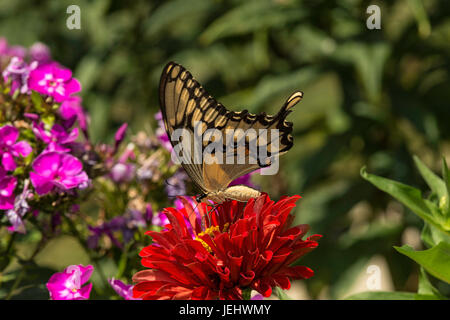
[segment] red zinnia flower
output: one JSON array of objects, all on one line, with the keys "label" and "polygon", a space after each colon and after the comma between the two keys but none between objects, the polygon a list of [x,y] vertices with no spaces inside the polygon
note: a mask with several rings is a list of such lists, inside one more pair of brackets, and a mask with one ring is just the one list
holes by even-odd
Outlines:
[{"label": "red zinnia flower", "polygon": [[184,204],[184,209],[166,208],[165,212],[170,222],[166,230],[160,232],[150,231],[146,233],[153,238],[154,243],[142,249],[140,253],[142,265],[150,269],[139,271],[133,277],[133,281],[137,283],[133,289],[134,298],[151,299],[243,299],[242,290],[252,288],[267,297],[271,295],[272,287],[290,288],[290,279],[309,279],[313,274],[312,270],[303,266],[289,266],[299,258],[317,247],[320,235],[313,235],[305,240],[301,239],[309,229],[308,224],[290,227],[293,217],[290,212],[300,196],[285,197],[276,203],[269,198],[266,193],[257,198],[249,200],[247,204],[235,201],[227,201],[208,213],[212,208],[204,204],[195,204],[196,210],[187,199],[181,198]]}]

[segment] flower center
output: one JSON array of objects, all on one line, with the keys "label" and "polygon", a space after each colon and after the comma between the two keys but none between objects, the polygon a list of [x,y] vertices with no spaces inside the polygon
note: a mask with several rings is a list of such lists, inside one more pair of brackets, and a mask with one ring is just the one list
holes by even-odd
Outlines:
[{"label": "flower center", "polygon": [[207,234],[208,235],[212,238],[214,238],[214,235],[216,232],[227,232],[228,229],[230,224],[228,223],[226,223],[221,231],[220,230],[219,226],[213,226],[208,228],[204,231],[197,234],[194,239],[195,240],[199,241],[204,247],[207,251],[211,253],[212,251],[211,247],[203,240],[200,237]]}]

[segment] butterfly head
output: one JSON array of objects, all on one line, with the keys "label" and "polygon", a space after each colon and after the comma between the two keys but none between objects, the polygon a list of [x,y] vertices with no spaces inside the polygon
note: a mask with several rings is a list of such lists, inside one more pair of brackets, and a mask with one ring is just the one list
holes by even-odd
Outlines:
[{"label": "butterfly head", "polygon": [[199,203],[203,201],[207,196],[207,193],[202,193],[204,194],[197,195],[195,199],[197,203]]}]

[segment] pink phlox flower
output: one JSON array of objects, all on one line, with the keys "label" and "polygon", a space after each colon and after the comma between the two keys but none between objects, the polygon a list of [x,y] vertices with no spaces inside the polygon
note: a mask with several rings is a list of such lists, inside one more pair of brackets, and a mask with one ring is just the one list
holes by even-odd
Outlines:
[{"label": "pink phlox flower", "polygon": [[50,131],[46,131],[44,123],[38,124],[33,124],[33,131],[37,137],[47,144],[45,151],[47,152],[52,151],[68,152],[72,150],[65,145],[69,144],[73,142],[77,139],[79,133],[77,127],[68,132],[59,124],[54,124]]},{"label": "pink phlox flower", "polygon": [[89,120],[81,104],[82,100],[79,96],[72,96],[67,99],[63,101],[59,109],[60,114],[63,120],[63,125],[66,129],[72,127],[74,123],[78,120],[79,125],[84,135],[88,140],[88,133],[87,129]]},{"label": "pink phlox flower", "polygon": [[159,112],[155,114],[155,119],[156,119],[158,123],[158,127],[155,131],[155,133],[160,143],[164,148],[170,152],[174,149],[173,148],[169,138],[166,132],[161,112]]},{"label": "pink phlox flower", "polygon": [[168,224],[169,224],[169,221],[166,215],[161,211],[157,212],[155,212],[154,211],[153,216],[151,221],[152,225],[163,227]]},{"label": "pink phlox flower", "polygon": [[0,128],[0,151],[1,163],[4,169],[8,171],[12,171],[16,169],[16,164],[14,158],[21,156],[24,157],[28,156],[32,151],[31,146],[26,141],[22,141],[16,142],[19,136],[19,130],[11,125],[6,125]]},{"label": "pink phlox flower", "polygon": [[11,95],[18,89],[21,94],[29,93],[28,80],[30,72],[36,68],[38,64],[37,62],[33,62],[28,65],[22,58],[14,56],[10,61],[10,62],[3,72],[2,74],[5,82],[11,79]]},{"label": "pink phlox flower", "polygon": [[39,65],[45,64],[51,62],[51,58],[50,49],[44,44],[40,42],[35,42],[29,49],[29,53],[30,59],[31,61],[35,61],[39,63]]},{"label": "pink phlox flower", "polygon": [[[185,204],[186,206],[185,200],[189,203],[194,210],[195,216],[196,214],[196,219],[201,220],[201,215],[199,209],[197,205],[191,197],[177,197],[174,202],[174,207],[179,210],[185,213]],[[154,225],[159,226],[163,228],[170,223],[170,222],[163,210],[158,212],[153,212],[152,223]],[[193,239],[195,236],[187,215],[183,216],[183,217],[186,222],[187,229]]]},{"label": "pink phlox flower", "polygon": [[114,182],[127,182],[133,179],[136,170],[136,166],[127,160],[134,160],[136,157],[134,151],[134,144],[128,144],[126,148],[122,154],[119,158],[117,163],[114,164],[110,171],[109,176]]},{"label": "pink phlox flower", "polygon": [[14,204],[15,198],[14,191],[17,184],[17,180],[15,177],[7,175],[5,170],[0,166],[0,210],[6,210],[14,208]]},{"label": "pink phlox flower", "polygon": [[42,94],[52,96],[56,102],[61,102],[69,98],[73,94],[78,92],[81,90],[81,86],[78,80],[72,77],[72,72],[68,69],[60,67],[57,63],[48,63],[50,64],[39,65],[36,69],[32,70],[29,76],[29,88]]},{"label": "pink phlox flower", "polygon": [[83,286],[89,279],[94,269],[93,266],[89,265],[85,267],[81,265],[70,265],[62,272],[53,274],[46,285],[50,295],[50,300],[84,300],[89,299],[90,292],[92,288],[92,283]]},{"label": "pink phlox flower", "polygon": [[11,224],[11,226],[7,229],[12,232],[26,233],[25,225],[23,219],[24,215],[28,212],[30,208],[28,204],[27,200],[32,194],[31,190],[28,189],[30,181],[29,179],[25,179],[24,186],[22,193],[15,197],[14,207],[6,212],[6,215]]},{"label": "pink phlox flower", "polygon": [[26,50],[24,47],[20,46],[10,46],[7,41],[4,37],[0,37],[0,56],[12,57],[15,56],[23,59],[26,55]]},{"label": "pink phlox flower", "polygon": [[133,291],[133,285],[128,285],[124,283],[120,280],[112,278],[108,280],[108,281],[113,289],[114,289],[116,293],[126,300],[142,300],[139,298],[133,298],[133,294],[132,289]]},{"label": "pink phlox flower", "polygon": [[33,162],[32,167],[34,171],[30,173],[30,179],[38,195],[44,195],[50,192],[55,188],[66,191],[73,188],[85,186],[88,183],[89,179],[87,175],[83,170],[83,165],[79,159],[69,154],[60,152],[50,151],[52,152],[41,153]]},{"label": "pink phlox flower", "polygon": [[2,56],[7,55],[8,51],[8,45],[7,41],[4,37],[0,37],[0,56]]},{"label": "pink phlox flower", "polygon": [[[145,227],[147,224],[143,214],[139,211],[134,209],[128,209],[123,215],[115,217],[97,226],[87,226],[91,233],[87,240],[88,246],[93,249],[97,247],[101,236],[104,235],[108,236],[113,244],[118,247],[121,248],[132,239],[135,231],[139,228]],[[116,236],[117,235],[121,235],[123,240],[123,245]]]},{"label": "pink phlox flower", "polygon": [[127,123],[123,123],[120,128],[116,131],[115,136],[115,140],[114,153],[116,152],[119,146],[125,137],[128,126],[128,124]]}]

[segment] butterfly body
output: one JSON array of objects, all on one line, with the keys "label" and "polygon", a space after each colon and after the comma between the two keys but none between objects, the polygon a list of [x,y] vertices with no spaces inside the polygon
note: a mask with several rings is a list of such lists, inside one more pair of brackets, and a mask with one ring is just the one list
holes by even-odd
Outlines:
[{"label": "butterfly body", "polygon": [[[290,111],[302,99],[303,93],[299,91],[294,92],[286,101],[277,114],[269,115],[264,112],[254,114],[247,111],[233,111],[229,110],[207,93],[205,89],[194,79],[190,72],[177,63],[169,62],[165,67],[161,76],[159,91],[160,105],[165,127],[177,159],[183,159],[179,162],[192,180],[202,192],[196,199],[203,201],[211,200],[220,204],[228,199],[245,202],[252,198],[260,196],[260,192],[247,186],[234,186],[228,187],[232,181],[255,170],[272,165],[278,156],[288,151],[293,145],[292,128],[293,124],[285,120]],[[215,157],[221,154],[224,161],[208,161],[203,152],[200,156],[190,150],[197,142],[205,152],[213,143],[218,147],[207,155]],[[205,136],[208,130],[216,131],[224,138],[204,141]],[[244,132],[243,136],[236,134],[228,140],[228,131]],[[178,130],[183,130],[181,135]],[[175,141],[176,136],[179,140]]]},{"label": "butterfly body", "polygon": [[208,199],[219,204],[227,200],[235,200],[241,202],[247,202],[249,199],[258,197],[262,194],[257,190],[244,185],[238,185],[232,186],[227,188],[223,190],[212,192],[203,193],[202,195],[198,196],[196,200],[199,202],[203,202],[208,203]]}]

